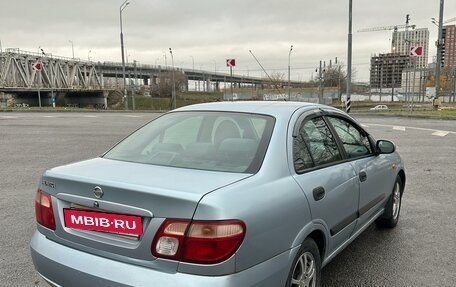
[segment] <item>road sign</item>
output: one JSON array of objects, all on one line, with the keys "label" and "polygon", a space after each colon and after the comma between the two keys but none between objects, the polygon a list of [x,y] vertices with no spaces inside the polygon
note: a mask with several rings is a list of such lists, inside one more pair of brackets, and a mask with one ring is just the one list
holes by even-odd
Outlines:
[{"label": "road sign", "polygon": [[32,69],[35,71],[41,71],[42,69],[42,63],[39,61],[32,63]]},{"label": "road sign", "polygon": [[235,59],[227,59],[226,61],[227,67],[234,67],[235,65]]},{"label": "road sign", "polygon": [[423,56],[423,47],[421,46],[413,46],[415,47],[410,47],[410,56],[416,56],[420,57]]}]

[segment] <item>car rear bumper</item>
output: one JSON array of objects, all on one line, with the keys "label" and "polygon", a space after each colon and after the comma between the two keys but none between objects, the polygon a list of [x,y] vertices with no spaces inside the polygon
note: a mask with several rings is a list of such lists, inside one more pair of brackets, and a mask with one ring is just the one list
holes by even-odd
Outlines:
[{"label": "car rear bumper", "polygon": [[68,287],[75,286],[96,287],[109,286],[115,287],[126,286],[155,286],[166,287],[185,286],[192,287],[211,286],[224,287],[257,286],[268,287],[285,286],[291,262],[299,248],[295,248],[279,255],[249,269],[233,274],[222,276],[203,276],[180,273],[166,273],[161,271],[117,261],[76,250],[47,239],[43,234],[35,231],[31,241],[31,251],[32,259],[36,269],[49,284],[56,286]]}]

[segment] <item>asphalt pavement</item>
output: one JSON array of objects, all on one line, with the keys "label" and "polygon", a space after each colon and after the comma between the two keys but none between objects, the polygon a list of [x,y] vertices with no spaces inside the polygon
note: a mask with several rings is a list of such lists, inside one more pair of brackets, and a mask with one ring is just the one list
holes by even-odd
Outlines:
[{"label": "asphalt pavement", "polygon": [[[322,286],[456,286],[456,160],[456,121],[402,118],[359,116],[358,120],[378,139],[389,139],[395,142],[406,164],[407,182],[399,224],[392,230],[378,229],[374,225],[370,227],[322,270]],[[43,171],[52,167],[94,157],[102,153],[131,132],[158,115],[153,113],[0,113],[0,267],[0,286],[47,286],[35,271],[30,257],[29,244],[31,236],[35,229],[34,199],[39,179]]]}]

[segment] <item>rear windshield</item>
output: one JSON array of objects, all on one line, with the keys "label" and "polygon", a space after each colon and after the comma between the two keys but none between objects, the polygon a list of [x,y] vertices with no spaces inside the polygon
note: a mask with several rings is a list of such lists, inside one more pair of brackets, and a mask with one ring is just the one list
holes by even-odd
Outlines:
[{"label": "rear windshield", "polygon": [[274,123],[274,118],[269,116],[254,114],[219,112],[176,112],[166,114],[149,123],[132,134],[104,155],[105,158],[147,164],[174,167],[215,171],[246,173],[254,173],[258,171],[263,160],[271,135]]}]

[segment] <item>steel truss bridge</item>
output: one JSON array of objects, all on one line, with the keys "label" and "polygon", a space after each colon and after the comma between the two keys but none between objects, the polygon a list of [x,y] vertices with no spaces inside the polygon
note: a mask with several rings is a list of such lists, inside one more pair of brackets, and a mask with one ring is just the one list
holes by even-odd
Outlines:
[{"label": "steel truss bridge", "polygon": [[[49,102],[54,95],[65,97],[69,95],[91,95],[99,98],[98,102],[106,104],[106,100],[111,91],[123,91],[123,81],[122,64],[113,62],[99,62],[85,61],[75,58],[70,58],[41,53],[32,52],[9,48],[0,53],[0,101],[7,95],[28,95],[42,92],[44,98]],[[173,69],[179,72],[184,74],[187,80],[203,82],[204,91],[208,91],[212,83],[215,90],[219,90],[220,83],[232,83],[236,85],[246,84],[256,86],[262,85],[271,81],[261,78],[226,74],[200,70],[188,69]],[[140,86],[152,87],[157,84],[160,73],[171,72],[173,68],[169,66],[158,66],[138,64],[134,62],[126,65],[126,76],[129,82],[135,81]],[[302,84],[292,81],[291,86]]]},{"label": "steel truss bridge", "polygon": [[45,91],[52,90],[56,91],[85,90],[99,91],[104,90],[100,72],[96,70],[94,63],[88,62],[83,62],[73,59],[23,51],[16,49],[8,49],[0,54],[0,91],[5,92],[17,92],[34,91],[40,89]]}]

